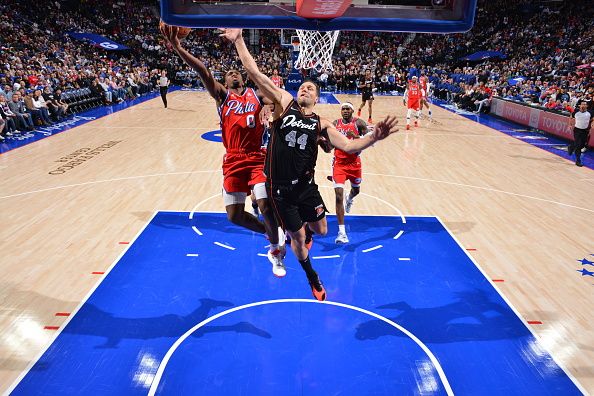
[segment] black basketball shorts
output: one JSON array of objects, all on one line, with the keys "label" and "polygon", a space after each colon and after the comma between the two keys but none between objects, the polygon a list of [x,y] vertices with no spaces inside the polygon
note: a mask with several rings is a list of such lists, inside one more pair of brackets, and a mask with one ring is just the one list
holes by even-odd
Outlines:
[{"label": "black basketball shorts", "polygon": [[266,185],[271,205],[282,228],[292,232],[296,232],[302,227],[305,222],[315,222],[324,218],[327,210],[315,182],[312,180],[309,182],[305,181],[292,185],[275,185],[271,186],[268,182]]},{"label": "black basketball shorts", "polygon": [[363,92],[362,95],[362,101],[364,102],[370,100],[374,100],[373,93],[369,92]]}]

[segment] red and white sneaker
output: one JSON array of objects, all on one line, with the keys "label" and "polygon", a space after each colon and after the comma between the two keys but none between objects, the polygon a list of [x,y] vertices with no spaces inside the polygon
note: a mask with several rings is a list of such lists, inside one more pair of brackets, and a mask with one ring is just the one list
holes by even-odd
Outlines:
[{"label": "red and white sneaker", "polygon": [[415,128],[416,127],[418,127],[418,123],[416,120],[414,123]]},{"label": "red and white sneaker", "polygon": [[406,126],[406,130],[410,130],[410,126],[408,123]]},{"label": "red and white sneaker", "polygon": [[283,256],[280,248],[272,252],[269,249],[267,256],[272,265],[272,271],[275,276],[280,278],[286,276],[286,269],[283,260]]}]

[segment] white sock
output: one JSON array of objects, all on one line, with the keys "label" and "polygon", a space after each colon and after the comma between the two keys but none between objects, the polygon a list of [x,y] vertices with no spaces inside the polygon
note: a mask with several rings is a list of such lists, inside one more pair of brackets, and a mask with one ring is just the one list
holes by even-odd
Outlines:
[{"label": "white sock", "polygon": [[339,231],[339,233],[346,234],[345,227],[345,225],[344,224],[340,224],[338,225]]},{"label": "white sock", "polygon": [[279,226],[277,230],[277,231],[279,238],[279,245],[284,245],[288,234],[288,232],[286,232]]},{"label": "white sock", "polygon": [[279,250],[279,245],[277,244],[272,244],[271,242],[270,247],[270,252],[275,252],[273,251]]}]

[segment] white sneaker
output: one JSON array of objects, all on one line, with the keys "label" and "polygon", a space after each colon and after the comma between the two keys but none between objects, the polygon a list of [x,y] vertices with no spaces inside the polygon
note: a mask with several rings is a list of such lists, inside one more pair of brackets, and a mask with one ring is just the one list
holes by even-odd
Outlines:
[{"label": "white sneaker", "polygon": [[272,270],[273,274],[277,277],[284,277],[286,274],[286,269],[284,265],[283,260],[282,254],[280,250],[277,250],[274,255],[271,251],[268,251],[267,256],[272,265]]},{"label": "white sneaker", "polygon": [[339,232],[335,240],[335,243],[338,244],[345,244],[349,243],[349,241],[348,236],[344,233]]},{"label": "white sneaker", "polygon": [[353,199],[350,199],[348,196],[345,201],[345,211],[346,213],[350,213],[351,208],[353,203]]}]

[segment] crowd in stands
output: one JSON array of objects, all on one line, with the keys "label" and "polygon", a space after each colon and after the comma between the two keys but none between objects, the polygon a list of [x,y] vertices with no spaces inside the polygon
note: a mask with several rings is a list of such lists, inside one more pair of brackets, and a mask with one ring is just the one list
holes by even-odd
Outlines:
[{"label": "crowd in stands", "polygon": [[[0,141],[6,136],[16,135],[58,122],[74,112],[97,105],[118,103],[154,90],[160,70],[168,60],[158,58],[159,42],[153,9],[147,2],[141,1],[90,0],[82,1],[65,0],[48,2],[24,2],[17,0],[5,0],[0,5],[0,114],[4,122]],[[112,52],[73,40],[65,33],[71,31],[93,32],[129,44],[131,50],[121,54]],[[154,39],[148,34],[152,29]]]},{"label": "crowd in stands", "polygon": [[[427,74],[435,96],[470,111],[487,111],[490,98],[495,95],[556,111],[571,111],[579,101],[587,100],[591,111],[594,88],[593,68],[580,66],[594,63],[594,7],[586,0],[567,2],[480,0],[475,26],[469,33],[442,35],[378,33],[341,31],[333,57],[334,69],[311,74],[325,89],[339,91],[356,91],[359,79],[366,69],[372,69],[378,92],[403,92],[411,75]],[[17,0],[4,0],[0,6],[0,112],[3,131],[0,138],[56,122],[74,112],[96,105],[117,103],[155,90],[160,70],[166,69],[175,83],[190,87],[200,87],[200,82],[195,73],[167,48],[159,33],[157,4],[151,0],[53,0],[49,2],[24,2]],[[281,33],[277,30],[245,30],[244,36],[263,72],[271,76],[276,69],[285,79],[291,70],[290,47],[281,45]],[[204,62],[217,78],[238,62],[234,49],[220,39],[216,30],[196,29],[184,42],[184,46]],[[109,51],[73,39],[66,33],[72,31],[97,33],[129,47],[127,51]],[[506,55],[506,59],[485,59],[478,62],[464,62],[460,58],[480,50],[500,51]]]}]

